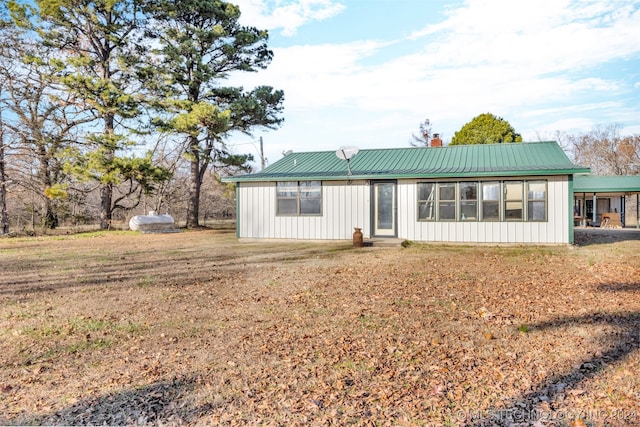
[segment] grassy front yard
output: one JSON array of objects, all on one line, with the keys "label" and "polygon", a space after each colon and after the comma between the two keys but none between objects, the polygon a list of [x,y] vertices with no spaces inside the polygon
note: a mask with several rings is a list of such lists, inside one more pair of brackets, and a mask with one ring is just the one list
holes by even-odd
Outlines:
[{"label": "grassy front yard", "polygon": [[298,425],[317,424],[472,426],[492,425],[585,426],[630,426],[640,424],[640,243],[636,240],[571,247],[469,246],[412,245],[408,247],[352,249],[349,243],[238,243],[231,231],[200,231],[158,235],[117,232],[40,238],[0,239],[0,424],[159,424]]}]

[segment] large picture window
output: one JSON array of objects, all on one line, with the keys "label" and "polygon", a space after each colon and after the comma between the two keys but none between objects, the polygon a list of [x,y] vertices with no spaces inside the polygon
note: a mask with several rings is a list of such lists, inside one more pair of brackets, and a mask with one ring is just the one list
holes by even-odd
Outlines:
[{"label": "large picture window", "polygon": [[322,215],[322,189],[320,181],[303,181],[297,182],[293,182],[278,182],[276,185],[277,211],[277,215],[285,216],[312,215]]},{"label": "large picture window", "polygon": [[527,221],[546,221],[547,211],[546,204],[547,185],[545,181],[531,181],[527,183]]},{"label": "large picture window", "polygon": [[418,183],[418,220],[435,220],[436,218],[435,210],[436,192],[436,187],[435,183]]}]

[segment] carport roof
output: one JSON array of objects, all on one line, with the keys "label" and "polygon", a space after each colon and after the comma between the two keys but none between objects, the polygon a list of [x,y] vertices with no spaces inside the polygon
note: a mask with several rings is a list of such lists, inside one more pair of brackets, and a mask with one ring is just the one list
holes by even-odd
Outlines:
[{"label": "carport roof", "polygon": [[337,158],[334,151],[291,153],[258,173],[224,178],[223,181],[238,182],[320,180],[395,179],[418,178],[457,178],[559,175],[571,175],[577,173],[589,173],[589,168],[574,165],[556,141],[544,142],[488,144],[438,147],[375,149],[362,149],[350,161],[350,168],[352,175],[348,175],[346,161]]},{"label": "carport roof", "polygon": [[613,193],[633,193],[640,192],[640,175],[622,176],[600,176],[588,174],[576,174],[574,177],[574,186],[573,184],[574,193],[602,193],[606,192]]}]

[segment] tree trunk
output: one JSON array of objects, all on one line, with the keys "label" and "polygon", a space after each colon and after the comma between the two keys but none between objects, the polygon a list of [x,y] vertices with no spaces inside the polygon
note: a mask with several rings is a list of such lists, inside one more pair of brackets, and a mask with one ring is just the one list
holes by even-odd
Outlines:
[{"label": "tree trunk", "polygon": [[4,235],[9,233],[9,223],[7,210],[6,203],[6,184],[5,165],[5,161],[2,129],[1,118],[0,119],[0,235]]},{"label": "tree trunk", "polygon": [[100,206],[100,228],[104,230],[109,229],[111,225],[112,213],[112,195],[113,193],[112,188],[112,184],[103,184],[100,190],[101,203]]},{"label": "tree trunk", "polygon": [[[45,189],[49,188],[53,185],[54,181],[52,174],[50,163],[51,163],[49,156],[46,151],[44,144],[40,144],[38,153],[40,168],[39,173],[40,177],[40,181],[44,186]],[[52,199],[50,199],[48,195],[44,194],[44,200],[43,213],[44,211],[43,224],[44,228],[54,230],[58,225],[58,219],[56,210]]]},{"label": "tree trunk", "polygon": [[5,163],[4,131],[2,114],[0,109],[0,235],[4,235],[9,233],[9,224],[6,203],[6,186]]},{"label": "tree trunk", "polygon": [[51,200],[47,198],[45,202],[44,212],[45,210],[44,219],[44,228],[52,230],[58,227],[58,218],[55,209]]},{"label": "tree trunk", "polygon": [[199,144],[197,138],[190,136],[190,140],[188,152],[191,157],[190,166],[190,172],[189,193],[187,215],[187,219],[186,224],[187,228],[195,228],[199,226],[199,209],[200,195],[202,180],[202,176],[200,172],[200,161]]},{"label": "tree trunk", "polygon": [[[113,185],[110,181],[106,183],[103,183],[100,189],[100,228],[104,230],[111,228],[111,224],[113,208],[112,206],[113,192]],[[105,125],[104,134],[108,137],[112,137],[114,134],[114,114],[107,114],[105,117]],[[105,153],[106,163],[111,164],[115,156],[115,149],[112,148]]]}]

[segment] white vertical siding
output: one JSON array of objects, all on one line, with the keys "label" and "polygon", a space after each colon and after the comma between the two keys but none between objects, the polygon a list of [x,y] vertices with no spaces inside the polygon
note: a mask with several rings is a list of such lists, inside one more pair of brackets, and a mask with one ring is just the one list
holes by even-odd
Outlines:
[{"label": "white vertical siding", "polygon": [[[352,238],[354,227],[362,227],[365,238],[372,235],[370,217],[371,211],[370,186],[367,181],[324,181],[322,185],[322,216],[277,216],[275,182],[241,183],[238,194],[240,210],[237,215],[240,238],[263,238],[347,240]],[[399,238],[417,241],[435,242],[488,243],[569,243],[569,227],[570,215],[568,178],[564,176],[552,177],[521,177],[525,180],[547,180],[547,222],[430,222],[417,220],[417,180],[399,180],[397,188],[397,233]]]},{"label": "white vertical siding", "polygon": [[547,212],[548,220],[544,222],[441,222],[417,221],[417,180],[403,180],[398,182],[398,238],[419,241],[472,243],[569,243],[569,223],[570,219],[569,204],[569,188],[567,176],[552,177],[521,177],[525,180],[547,180]]},{"label": "white vertical siding", "polygon": [[275,182],[244,182],[240,184],[238,195],[240,208],[237,214],[239,231],[239,238],[260,238],[307,239],[318,240],[322,239],[341,240],[347,240],[352,238],[354,227],[361,227],[365,236],[370,235],[369,218],[369,212],[370,198],[368,181],[353,181],[348,183],[343,181],[324,181],[322,185],[322,215],[316,216],[276,216],[276,189]]}]

